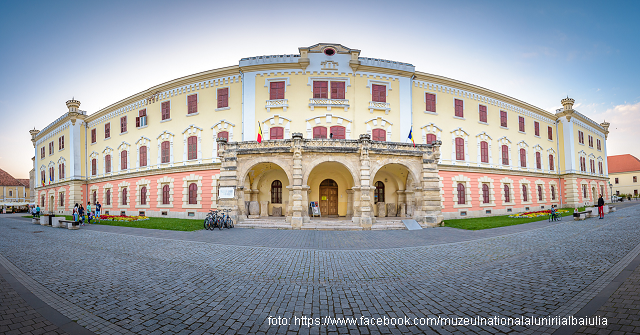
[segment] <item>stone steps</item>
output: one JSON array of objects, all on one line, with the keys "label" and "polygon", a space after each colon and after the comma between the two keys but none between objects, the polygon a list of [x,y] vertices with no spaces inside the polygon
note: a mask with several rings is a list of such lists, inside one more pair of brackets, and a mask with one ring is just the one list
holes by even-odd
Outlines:
[{"label": "stone steps", "polygon": [[[363,230],[363,228],[347,220],[329,220],[323,221],[315,219],[310,222],[304,223],[301,228],[303,230],[321,230],[358,231]],[[236,223],[236,227],[241,228],[255,228],[278,229],[292,229],[290,223],[288,223],[283,220],[259,219],[245,219],[240,223]],[[405,230],[406,227],[401,220],[383,220],[372,224],[372,230]]]}]

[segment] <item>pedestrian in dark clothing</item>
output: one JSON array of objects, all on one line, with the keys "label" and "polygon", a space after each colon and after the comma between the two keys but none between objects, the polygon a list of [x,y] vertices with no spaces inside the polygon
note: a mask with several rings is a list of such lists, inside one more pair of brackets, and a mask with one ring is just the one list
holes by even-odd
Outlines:
[{"label": "pedestrian in dark clothing", "polygon": [[84,211],[85,211],[83,206],[81,204],[80,207],[78,209],[78,213],[81,223],[82,226],[84,226]]},{"label": "pedestrian in dark clothing", "polygon": [[599,219],[603,219],[604,217],[604,207],[605,203],[603,198],[601,194],[600,195],[598,200],[597,207],[598,207]]}]

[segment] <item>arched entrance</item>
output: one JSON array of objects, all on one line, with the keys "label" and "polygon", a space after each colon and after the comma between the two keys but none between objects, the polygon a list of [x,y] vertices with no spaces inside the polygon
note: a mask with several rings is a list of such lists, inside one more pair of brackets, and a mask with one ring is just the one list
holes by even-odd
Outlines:
[{"label": "arched entrance", "polygon": [[394,163],[384,165],[377,170],[373,179],[373,185],[374,185],[372,197],[374,204],[374,214],[378,217],[411,217],[416,204],[415,189],[415,180],[413,175],[405,165]]},{"label": "arched entrance", "polygon": [[319,205],[321,213],[326,213],[325,215],[329,217],[338,217],[338,186],[336,182],[332,179],[326,179],[322,181],[319,187],[319,192],[320,198]]},{"label": "arched entrance", "polygon": [[240,212],[253,218],[259,217],[276,216],[278,217],[285,216],[290,206],[289,201],[289,193],[288,186],[290,185],[288,176],[284,169],[276,163],[266,162],[254,164],[247,172],[243,179],[244,207]]}]

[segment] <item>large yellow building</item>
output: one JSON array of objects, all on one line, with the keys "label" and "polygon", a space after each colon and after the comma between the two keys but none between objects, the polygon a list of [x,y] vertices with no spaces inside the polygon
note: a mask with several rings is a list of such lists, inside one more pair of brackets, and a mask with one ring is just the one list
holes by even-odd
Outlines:
[{"label": "large yellow building", "polygon": [[[563,108],[554,114],[519,100],[472,84],[417,71],[412,64],[362,57],[360,51],[336,44],[318,44],[300,49],[298,54],[242,58],[237,65],[198,73],[155,86],[90,114],[79,109],[80,101],[67,101],[68,111],[41,131],[31,133],[36,152],[35,164],[38,200],[46,209],[67,214],[75,203],[100,201],[107,212],[116,213],[202,218],[211,208],[228,207],[238,219],[283,214],[295,229],[310,221],[309,203],[317,204],[321,215],[344,216],[368,230],[379,216],[411,216],[427,226],[439,224],[443,218],[491,215],[595,202],[598,192],[607,193],[606,139],[609,123],[599,124],[573,109],[574,99],[562,99]],[[411,131],[416,146],[408,139]],[[255,143],[259,133],[264,141]]]}]

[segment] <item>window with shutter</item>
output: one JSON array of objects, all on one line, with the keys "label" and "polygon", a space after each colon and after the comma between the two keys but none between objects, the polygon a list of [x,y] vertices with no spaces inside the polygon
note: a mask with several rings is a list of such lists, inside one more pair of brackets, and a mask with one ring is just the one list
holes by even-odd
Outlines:
[{"label": "window with shutter", "polygon": [[386,141],[386,131],[382,129],[373,129],[372,132],[372,140],[377,141]]},{"label": "window with shutter", "polygon": [[601,150],[601,143],[600,139],[597,139],[597,150]]},{"label": "window with shutter", "polygon": [[437,136],[434,134],[427,134],[426,136],[427,144],[431,144],[435,142],[437,140]]},{"label": "window with shutter", "polygon": [[169,163],[170,159],[170,143],[169,141],[165,141],[161,143],[161,163]]},{"label": "window with shutter", "polygon": [[91,130],[91,139],[92,143],[96,143],[97,139],[96,133],[96,129],[95,128]]},{"label": "window with shutter", "polygon": [[106,173],[110,173],[111,171],[111,157],[110,155],[106,155],[105,158],[105,171]]},{"label": "window with shutter", "polygon": [[128,117],[124,116],[120,118],[121,132],[122,133],[126,132],[127,130],[127,118]]},{"label": "window with shutter", "polygon": [[487,107],[483,105],[479,105],[479,121],[482,122],[487,122]]},{"label": "window with shutter", "polygon": [[197,188],[198,190],[197,184],[193,183],[192,182],[189,186],[189,204],[195,205],[196,203],[197,205]]},{"label": "window with shutter", "polygon": [[110,205],[111,203],[111,193],[110,189],[107,189],[106,192],[105,199],[106,205]]},{"label": "window with shutter", "polygon": [[541,154],[540,152],[536,152],[536,165],[537,169],[541,169]]},{"label": "window with shutter", "polygon": [[124,149],[121,153],[121,170],[127,170],[127,151],[125,150]]},{"label": "window with shutter", "polygon": [[53,141],[49,143],[49,155],[52,155],[53,153],[54,148],[54,144]]},{"label": "window with shutter", "polygon": [[327,131],[326,127],[320,126],[318,126],[313,128],[313,138],[316,139],[326,139],[327,137]]},{"label": "window with shutter", "polygon": [[540,136],[539,122],[535,121],[534,122],[534,130],[535,136]]},{"label": "window with shutter", "polygon": [[384,85],[380,85],[372,84],[372,101],[377,102],[386,102],[386,86]]},{"label": "window with shutter", "polygon": [[313,84],[313,97],[316,98],[324,99],[328,98],[328,82],[326,81],[314,81]]},{"label": "window with shutter", "polygon": [[140,167],[148,166],[147,165],[147,147],[145,146],[141,146],[139,150],[140,152],[139,163]]},{"label": "window with shutter", "polygon": [[554,169],[554,159],[553,155],[549,155],[549,170],[553,171]]},{"label": "window with shutter", "polygon": [[217,90],[217,108],[224,108],[228,107],[228,100],[229,88],[222,88]]},{"label": "window with shutter", "polygon": [[282,202],[282,185],[281,181],[277,180],[274,180],[271,185],[271,203],[276,204],[281,204]]},{"label": "window with shutter", "polygon": [[458,201],[458,205],[462,205],[465,204],[466,200],[465,187],[462,183],[458,183],[457,185]]},{"label": "window with shutter", "polygon": [[187,98],[188,110],[188,114],[194,114],[198,112],[197,106],[198,98],[197,94],[192,94],[194,95],[189,95]]},{"label": "window with shutter", "polygon": [[526,167],[526,150],[524,149],[520,149],[520,157],[521,167]]},{"label": "window with shutter", "polygon": [[524,202],[528,201],[527,185],[526,187],[526,185],[522,185],[523,199]]},{"label": "window with shutter", "polygon": [[162,116],[161,114],[162,120],[166,120],[170,118],[170,101],[166,101],[161,104],[161,110]]},{"label": "window with shutter", "polygon": [[429,93],[425,93],[426,107],[426,111],[435,113],[436,111],[436,95],[434,94]]},{"label": "window with shutter", "polygon": [[[222,131],[217,133],[217,138],[223,138],[228,140],[229,134],[227,131]],[[221,149],[221,145],[219,144],[217,144],[217,148],[218,156],[221,157],[222,153],[220,149]]]},{"label": "window with shutter", "polygon": [[45,156],[45,149],[44,145],[41,149],[41,158],[44,158]]},{"label": "window with shutter", "polygon": [[551,188],[551,200],[555,200],[555,186],[552,185]]},{"label": "window with shutter", "polygon": [[480,144],[481,154],[481,162],[486,163],[490,162],[489,161],[489,155],[488,144],[486,141],[482,141]]},{"label": "window with shutter", "polygon": [[127,205],[127,188],[123,188],[122,191],[122,202],[121,200],[122,205]]},{"label": "window with shutter", "polygon": [[331,84],[331,99],[345,99],[345,82],[337,82],[332,81]]},{"label": "window with shutter", "polygon": [[542,188],[539,184],[537,188],[538,190],[538,200],[541,201],[543,200],[542,189]]},{"label": "window with shutter", "polygon": [[92,174],[94,177],[97,173],[97,161],[96,159],[92,159]]},{"label": "window with shutter", "polygon": [[140,197],[140,204],[142,205],[146,205],[147,203],[147,188],[143,186],[140,191],[141,192]]},{"label": "window with shutter", "polygon": [[195,136],[190,136],[188,139],[188,159],[190,160],[197,159],[197,137]]},{"label": "window with shutter", "polygon": [[110,123],[106,123],[105,126],[105,139],[108,138],[110,138]]},{"label": "window with shutter", "polygon": [[285,83],[284,81],[280,81],[278,82],[270,82],[270,100],[284,99],[285,93]]},{"label": "window with shutter", "polygon": [[330,127],[330,138],[337,139],[345,139],[345,130],[346,128],[342,126],[334,126]]},{"label": "window with shutter", "polygon": [[519,131],[521,132],[525,132],[525,121],[524,117],[520,116],[519,117]]},{"label": "window with shutter", "polygon": [[455,111],[455,116],[458,117],[464,117],[463,100],[458,99],[454,99]]},{"label": "window with shutter", "polygon": [[272,127],[269,132],[270,132],[269,137],[271,140],[282,139],[283,139],[283,127]]},{"label": "window with shutter", "polygon": [[162,204],[165,205],[169,205],[170,203],[170,186],[168,185],[164,185],[162,189]]},{"label": "window with shutter", "polygon": [[464,145],[464,139],[459,137],[455,139],[456,161],[457,160],[465,160]]},{"label": "window with shutter", "polygon": [[487,184],[483,184],[482,187],[483,198],[483,202],[484,204],[488,204],[489,202],[489,185]]},{"label": "window with shutter", "polygon": [[548,126],[548,138],[549,140],[553,140],[553,136],[552,127]]},{"label": "window with shutter", "polygon": [[584,144],[583,132],[582,131],[578,131],[578,137],[579,143]]},{"label": "window with shutter", "polygon": [[509,153],[508,146],[506,145],[502,145],[502,164],[505,165],[509,165]]},{"label": "window with shutter", "polygon": [[505,111],[500,111],[500,117],[501,127],[507,127],[507,112]]}]

